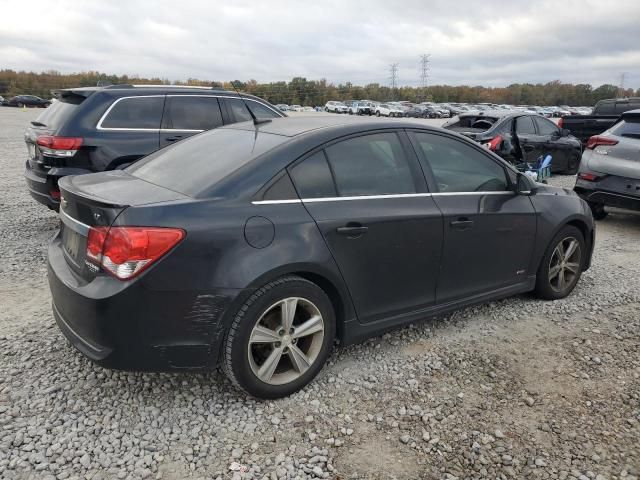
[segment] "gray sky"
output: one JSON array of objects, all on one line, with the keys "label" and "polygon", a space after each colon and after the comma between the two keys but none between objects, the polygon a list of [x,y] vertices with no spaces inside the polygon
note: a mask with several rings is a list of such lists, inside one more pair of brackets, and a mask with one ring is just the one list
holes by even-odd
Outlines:
[{"label": "gray sky", "polygon": [[[619,84],[621,72],[627,72],[625,87],[640,88],[640,0],[546,0],[538,1],[504,0],[306,1],[302,0],[236,1],[42,0],[3,0],[0,27],[0,68],[73,72],[86,70],[174,79],[196,78],[214,80],[255,79],[260,82],[287,80],[296,76],[340,82],[389,84],[389,63],[399,63],[398,78],[401,85],[419,84],[419,54],[432,53],[429,83],[503,86],[517,82],[545,82],[557,79],[570,83]],[[22,17],[25,21],[5,21]]]}]

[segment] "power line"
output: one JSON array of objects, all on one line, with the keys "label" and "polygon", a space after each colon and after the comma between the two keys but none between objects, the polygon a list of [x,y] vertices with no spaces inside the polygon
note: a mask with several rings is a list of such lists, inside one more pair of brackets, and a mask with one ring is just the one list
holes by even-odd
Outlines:
[{"label": "power line", "polygon": [[391,84],[392,96],[394,96],[396,88],[397,88],[397,81],[398,63],[394,63],[389,66],[390,70],[390,78]]}]

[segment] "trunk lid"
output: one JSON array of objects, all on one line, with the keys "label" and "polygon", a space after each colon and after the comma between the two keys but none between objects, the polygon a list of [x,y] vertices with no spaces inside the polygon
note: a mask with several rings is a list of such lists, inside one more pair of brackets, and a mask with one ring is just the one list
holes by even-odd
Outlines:
[{"label": "trunk lid", "polygon": [[64,177],[59,183],[61,192],[60,215],[60,239],[66,260],[74,271],[87,280],[93,279],[97,271],[96,267],[86,262],[87,240],[91,227],[110,227],[121,212],[128,207],[179,200],[189,198],[184,195],[147,182],[132,176],[123,171],[111,171],[95,174]]},{"label": "trunk lid", "polygon": [[593,151],[585,150],[586,167],[590,170],[606,174],[618,176],[631,179],[640,179],[640,139],[635,139],[604,134],[618,141],[617,145],[607,146],[597,146]]}]

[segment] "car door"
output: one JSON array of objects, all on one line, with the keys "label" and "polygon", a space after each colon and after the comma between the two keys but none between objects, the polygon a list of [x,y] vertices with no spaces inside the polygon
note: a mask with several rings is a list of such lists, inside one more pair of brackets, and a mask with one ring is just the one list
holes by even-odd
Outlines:
[{"label": "car door", "polygon": [[217,97],[211,96],[183,95],[167,95],[165,103],[159,140],[161,148],[170,144],[206,130],[212,129],[223,125],[222,115]]},{"label": "car door", "polygon": [[313,153],[289,169],[291,176],[303,203],[317,224],[348,286],[360,322],[366,323],[410,312],[434,304],[436,283],[442,245],[442,215],[427,190],[424,177],[404,133],[400,131],[384,131],[355,136],[339,141]]},{"label": "car door", "polygon": [[569,156],[573,149],[570,143],[567,141],[566,137],[562,137],[560,129],[552,122],[542,117],[533,117],[536,124],[538,135],[545,138],[545,146],[544,155],[548,154],[552,155],[552,171],[560,170],[561,171],[567,168]]},{"label": "car door", "polygon": [[540,156],[546,152],[545,138],[538,135],[532,116],[526,115],[515,118],[515,134],[514,138],[518,146],[520,158],[527,163],[535,164]]},{"label": "car door", "polygon": [[529,197],[515,194],[512,189],[506,166],[491,154],[470,142],[439,134],[414,131],[410,135],[428,178],[434,201],[443,213],[444,226],[443,247],[440,274],[438,279],[436,300],[439,305],[526,282],[528,277],[536,272],[527,271],[533,250],[536,228],[535,211]]}]

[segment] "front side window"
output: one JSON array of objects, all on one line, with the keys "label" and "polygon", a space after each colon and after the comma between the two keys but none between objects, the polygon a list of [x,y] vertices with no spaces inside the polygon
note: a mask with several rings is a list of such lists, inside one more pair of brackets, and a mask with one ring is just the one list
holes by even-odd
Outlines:
[{"label": "front side window", "polygon": [[413,175],[410,168],[409,161],[405,154],[399,139],[395,133],[379,133],[352,138],[329,146],[325,150],[329,166],[335,181],[338,196],[358,196],[413,193],[417,191]]},{"label": "front side window", "polygon": [[134,97],[121,99],[115,103],[102,122],[100,126],[104,128],[145,129],[159,129],[162,116],[164,101],[164,96],[158,97]]},{"label": "front side window", "polygon": [[217,97],[179,96],[172,97],[167,97],[162,124],[162,128],[168,129],[187,130],[209,130],[223,125],[222,118]]},{"label": "front side window", "polygon": [[516,134],[528,134],[535,135],[536,132],[532,118],[529,116],[524,116],[516,118]]},{"label": "front side window", "polygon": [[257,119],[267,119],[280,117],[278,114],[269,108],[257,102],[250,100],[244,100],[236,98],[227,98],[225,100],[229,109],[230,113],[236,122],[252,121],[252,118],[247,109],[248,107]]},{"label": "front side window", "polygon": [[427,166],[432,172],[438,187],[439,192],[482,192],[505,191],[510,190],[508,184],[504,168],[485,154],[462,141],[444,136],[424,133],[415,133],[414,137],[426,161]]},{"label": "front side window", "polygon": [[555,135],[559,134],[559,129],[554,123],[550,121],[540,117],[536,117],[535,120],[536,126],[537,124],[539,134],[546,136],[551,135]]}]

